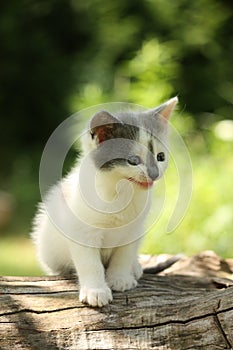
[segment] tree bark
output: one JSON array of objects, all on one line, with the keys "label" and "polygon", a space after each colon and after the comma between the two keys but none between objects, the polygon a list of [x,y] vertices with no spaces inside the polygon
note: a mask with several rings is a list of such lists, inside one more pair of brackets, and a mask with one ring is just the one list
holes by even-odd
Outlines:
[{"label": "tree bark", "polygon": [[[75,277],[0,277],[0,350],[19,349],[37,350],[62,349],[82,350],[89,349],[125,349],[194,350],[233,349],[233,285],[232,276],[233,264],[232,260],[223,260],[212,252],[205,252],[191,258],[182,258],[158,275],[144,274],[137,288],[123,293],[113,293],[114,299],[112,303],[100,309],[86,306],[80,303],[78,299],[78,285]],[[140,258],[147,267],[158,261],[157,257],[145,257]]]}]

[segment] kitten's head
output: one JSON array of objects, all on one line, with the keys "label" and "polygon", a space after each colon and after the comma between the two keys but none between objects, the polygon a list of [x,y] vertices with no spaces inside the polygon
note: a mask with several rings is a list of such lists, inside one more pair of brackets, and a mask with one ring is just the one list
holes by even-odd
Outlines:
[{"label": "kitten's head", "polygon": [[90,121],[88,132],[83,140],[84,153],[89,153],[97,169],[104,172],[108,172],[110,177],[118,179],[127,179],[133,183],[139,188],[144,189],[151,187],[154,181],[159,179],[164,173],[166,169],[168,161],[167,139],[168,137],[168,120],[178,100],[176,96],[160,106],[156,108],[141,112],[120,112],[113,115],[106,111],[101,111],[95,114]]}]

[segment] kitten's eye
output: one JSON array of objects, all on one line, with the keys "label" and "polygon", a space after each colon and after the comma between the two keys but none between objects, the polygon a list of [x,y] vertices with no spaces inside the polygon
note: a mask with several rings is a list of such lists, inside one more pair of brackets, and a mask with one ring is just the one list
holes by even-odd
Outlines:
[{"label": "kitten's eye", "polygon": [[165,161],[165,153],[163,152],[159,152],[157,155],[157,161],[161,162]]},{"label": "kitten's eye", "polygon": [[130,156],[127,161],[128,161],[129,164],[135,166],[139,165],[141,162],[141,160],[139,156]]}]

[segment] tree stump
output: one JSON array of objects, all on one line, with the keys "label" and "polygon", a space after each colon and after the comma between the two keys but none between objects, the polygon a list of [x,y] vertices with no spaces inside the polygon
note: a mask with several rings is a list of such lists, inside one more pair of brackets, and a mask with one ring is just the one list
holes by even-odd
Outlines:
[{"label": "tree stump", "polygon": [[[232,279],[233,259],[225,260],[221,259],[212,252],[205,252],[191,258],[184,257],[167,269],[156,275],[144,274],[137,288],[123,293],[113,293],[114,299],[112,303],[100,309],[86,306],[80,303],[78,299],[78,285],[75,277],[0,277],[0,350],[19,349],[37,350],[62,349],[82,350],[89,349],[133,349],[186,350],[191,349],[196,350],[233,349],[233,283]],[[145,267],[158,262],[161,257],[155,257],[141,256]]]}]

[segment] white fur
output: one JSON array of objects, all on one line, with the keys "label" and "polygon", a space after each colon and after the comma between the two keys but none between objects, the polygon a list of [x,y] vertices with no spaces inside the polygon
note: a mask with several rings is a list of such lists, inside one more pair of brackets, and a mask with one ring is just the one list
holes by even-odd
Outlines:
[{"label": "white fur", "polygon": [[[36,245],[38,257],[42,267],[49,274],[66,273],[75,268],[79,279],[80,287],[80,301],[96,306],[101,307],[112,300],[111,290],[122,291],[135,287],[142,273],[142,270],[137,260],[137,255],[140,243],[144,230],[144,222],[150,207],[150,190],[142,188],[139,185],[126,180],[129,176],[143,182],[146,178],[146,170],[143,164],[139,167],[119,167],[110,171],[100,171],[96,169],[93,161],[89,154],[96,146],[96,141],[92,139],[87,132],[83,137],[83,143],[84,155],[68,176],[50,190],[45,201],[40,206],[34,222],[34,228],[32,235]],[[164,173],[167,163],[159,164],[161,176]],[[147,147],[148,141],[145,134],[141,140]],[[159,150],[155,144],[153,149]],[[146,155],[141,154],[142,158]]]},{"label": "white fur", "polygon": [[[48,274],[55,274],[64,273],[75,267],[79,278],[80,286],[80,300],[94,306],[102,306],[113,300],[110,288],[117,291],[123,291],[135,287],[142,273],[140,266],[137,261],[137,254],[141,237],[143,233],[143,225],[150,206],[150,192],[126,181],[119,183],[119,175],[113,174],[111,180],[107,179],[109,174],[101,172],[97,175],[96,186],[103,201],[99,203],[86,203],[78,182],[80,166],[76,166],[64,180],[50,190],[45,203],[40,205],[40,210],[36,217],[32,235],[36,244],[38,257],[42,267]],[[113,213],[104,214],[104,206],[108,207],[111,201],[116,202],[120,210]],[[67,222],[65,214],[68,207],[74,214],[74,221]],[[93,174],[93,164],[89,161],[89,174]],[[59,226],[65,228],[65,235],[59,230]],[[93,206],[99,209],[94,211]],[[86,168],[85,170],[88,177],[88,172]],[[106,279],[105,276],[105,266],[106,268]]]}]

